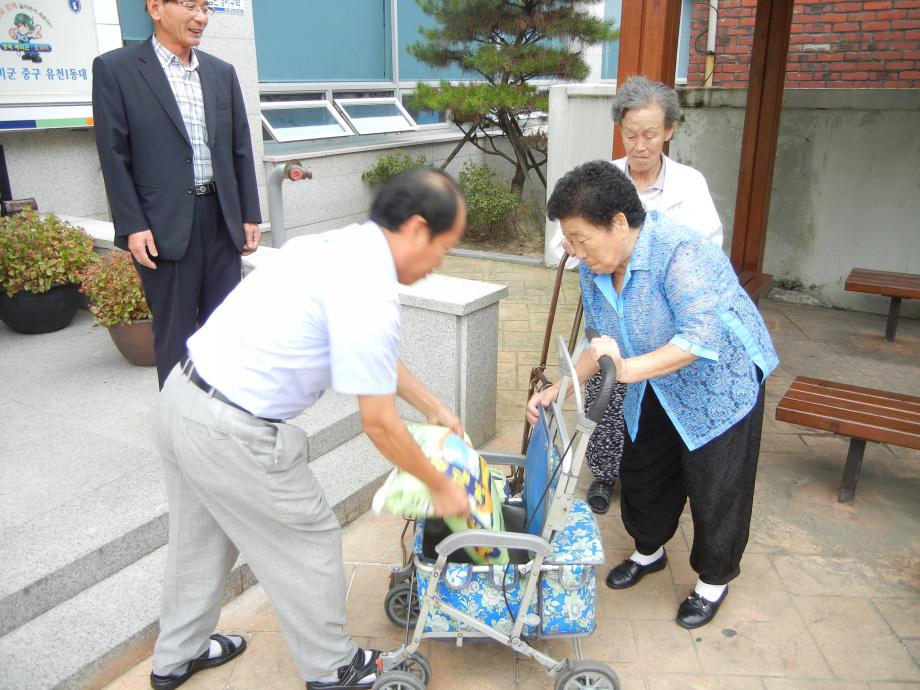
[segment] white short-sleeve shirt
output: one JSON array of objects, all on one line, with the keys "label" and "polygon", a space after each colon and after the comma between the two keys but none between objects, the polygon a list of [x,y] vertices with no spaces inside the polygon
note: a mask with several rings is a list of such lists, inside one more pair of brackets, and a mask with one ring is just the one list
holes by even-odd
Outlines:
[{"label": "white short-sleeve shirt", "polygon": [[345,394],[382,395],[395,393],[400,324],[398,281],[392,255],[381,228],[371,221],[324,233],[295,238],[287,242],[271,263],[254,271],[233,290],[202,327],[188,341],[189,353],[201,377],[231,400],[259,417],[289,419],[314,403],[328,387]]}]

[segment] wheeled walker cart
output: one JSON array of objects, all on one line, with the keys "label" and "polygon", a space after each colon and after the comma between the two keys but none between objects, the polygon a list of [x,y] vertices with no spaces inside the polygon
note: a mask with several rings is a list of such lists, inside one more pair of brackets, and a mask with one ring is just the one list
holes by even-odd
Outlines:
[{"label": "wheeled walker cart", "polygon": [[[450,534],[440,519],[415,520],[412,552],[407,565],[393,571],[385,606],[390,620],[406,628],[406,644],[381,656],[375,690],[425,690],[432,668],[417,650],[424,639],[453,640],[459,647],[468,639],[492,639],[539,663],[554,680],[556,690],[619,689],[617,674],[605,663],[581,659],[579,638],[592,634],[596,624],[596,567],[605,561],[602,542],[593,513],[575,491],[590,434],[607,407],[616,377],[613,362],[605,357],[600,361],[604,379],[600,395],[586,414],[573,363],[584,344],[570,355],[562,338],[558,338],[559,368],[562,376],[559,399],[543,411],[530,436],[525,454],[481,453],[490,464],[523,468],[523,489],[520,495],[507,498],[502,507],[506,531],[469,530]],[[465,549],[475,547],[508,549],[510,564],[477,566],[469,561]],[[574,658],[553,659],[533,643],[560,636],[573,639]],[[563,415],[562,404],[568,386],[574,387],[576,425],[571,431]]]}]

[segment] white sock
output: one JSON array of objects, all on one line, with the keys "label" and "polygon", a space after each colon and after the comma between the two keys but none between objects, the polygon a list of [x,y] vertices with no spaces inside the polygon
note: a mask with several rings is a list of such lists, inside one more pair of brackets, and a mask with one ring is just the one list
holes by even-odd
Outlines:
[{"label": "white sock", "polygon": [[[211,659],[218,657],[222,653],[222,649],[220,645],[217,641],[212,639],[209,647],[208,658]],[[243,639],[239,636],[229,635],[227,637],[231,640],[234,645],[238,647],[241,643]]]},{"label": "white sock", "polygon": [[[314,682],[325,682],[327,683],[337,681],[339,678],[337,669],[336,671],[329,675],[320,679],[318,679]],[[371,651],[360,649],[358,651],[363,654],[362,660],[362,665],[367,664],[369,661],[372,655]],[[370,675],[366,676],[362,679],[359,679],[358,682],[369,682],[375,679],[375,674],[373,671]]]},{"label": "white sock", "polygon": [[659,547],[657,551],[650,555],[644,555],[636,551],[628,558],[642,566],[646,566],[656,562],[664,555],[664,551],[663,547]]},{"label": "white sock", "polygon": [[[360,683],[365,683],[374,681],[376,677],[376,669],[363,678],[358,681]],[[363,653],[363,664],[368,664],[373,653],[369,650],[361,650]]]},{"label": "white sock", "polygon": [[698,595],[710,602],[717,602],[721,597],[726,589],[727,585],[723,584],[719,585],[708,584],[699,579],[694,589],[694,590]]}]

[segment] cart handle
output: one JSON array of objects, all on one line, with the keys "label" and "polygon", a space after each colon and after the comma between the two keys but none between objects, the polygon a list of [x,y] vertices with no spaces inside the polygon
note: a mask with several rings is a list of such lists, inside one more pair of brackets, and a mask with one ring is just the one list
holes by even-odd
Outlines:
[{"label": "cart handle", "polygon": [[[616,381],[616,366],[614,362],[610,357],[605,355],[600,358],[598,362],[602,373],[602,379],[600,391],[587,413],[587,418],[599,424],[603,416],[609,405],[610,400],[613,394]],[[586,328],[585,333],[589,343],[592,339],[600,337],[600,333],[595,328]]]},{"label": "cart handle", "polygon": [[470,530],[462,532],[451,534],[438,543],[435,548],[439,556],[447,556],[460,549],[478,547],[486,547],[528,550],[538,556],[545,556],[551,552],[551,545],[544,539],[533,535],[508,532],[481,530]]}]

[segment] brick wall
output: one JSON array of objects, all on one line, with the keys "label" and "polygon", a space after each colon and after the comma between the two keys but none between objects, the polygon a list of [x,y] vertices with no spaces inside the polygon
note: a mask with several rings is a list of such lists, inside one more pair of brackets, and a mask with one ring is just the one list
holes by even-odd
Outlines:
[{"label": "brick wall", "polygon": [[[795,0],[786,79],[786,88],[920,88],[920,0],[835,0]],[[732,88],[746,88],[757,0],[719,0],[715,62],[713,86]],[[696,0],[693,9],[688,86],[702,86],[705,79],[706,49],[709,0]]]}]

